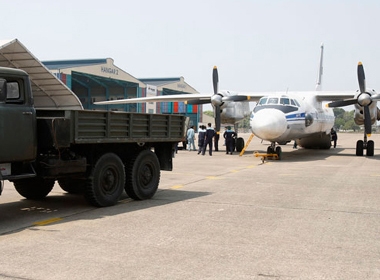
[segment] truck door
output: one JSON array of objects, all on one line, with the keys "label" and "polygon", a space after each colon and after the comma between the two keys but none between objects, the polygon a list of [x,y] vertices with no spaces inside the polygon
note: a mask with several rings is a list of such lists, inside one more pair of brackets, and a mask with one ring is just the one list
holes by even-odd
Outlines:
[{"label": "truck door", "polygon": [[[35,110],[31,103],[31,99],[26,90],[30,88],[26,80],[20,77],[7,77],[5,85],[2,88],[7,94],[0,94],[0,163],[20,161],[27,161],[35,159],[37,151],[36,150],[37,143],[36,134],[36,115]],[[5,79],[0,79],[0,88],[2,83]]]}]

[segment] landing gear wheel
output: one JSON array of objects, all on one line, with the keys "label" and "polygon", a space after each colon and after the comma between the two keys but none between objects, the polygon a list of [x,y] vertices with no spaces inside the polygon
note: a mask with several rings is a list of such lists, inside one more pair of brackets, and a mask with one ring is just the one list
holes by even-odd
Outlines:
[{"label": "landing gear wheel", "polygon": [[120,158],[116,154],[112,153],[108,153],[101,156],[97,161],[95,165],[92,170],[91,174],[88,179],[84,195],[87,201],[91,204],[98,207],[102,207],[111,206],[117,203],[124,189],[125,181],[125,171],[124,166]]},{"label": "landing gear wheel", "polygon": [[359,156],[363,156],[364,144],[363,140],[358,140],[356,144],[356,155]]},{"label": "landing gear wheel", "polygon": [[135,159],[130,162],[125,190],[129,197],[136,200],[141,200],[148,199],[154,196],[158,188],[159,183],[160,179],[160,165],[156,154],[148,150],[144,150],[139,153]]},{"label": "landing gear wheel", "polygon": [[44,198],[50,193],[54,186],[55,180],[51,179],[44,179],[40,177],[36,177],[32,178],[24,179],[14,181],[14,185],[17,192],[22,196],[28,199],[35,200],[39,200]]},{"label": "landing gear wheel", "polygon": [[374,141],[371,140],[367,142],[367,148],[366,155],[369,156],[374,156]]},{"label": "landing gear wheel", "polygon": [[59,184],[62,189],[63,190],[70,194],[83,194],[85,191],[86,186],[86,182],[85,180],[70,178],[61,178],[57,180]]},{"label": "landing gear wheel", "polygon": [[274,152],[273,148],[270,146],[267,148],[267,154],[273,154]]},{"label": "landing gear wheel", "polygon": [[236,139],[236,151],[240,153],[243,150],[244,146],[244,139],[240,137]]},{"label": "landing gear wheel", "polygon": [[276,147],[276,152],[275,153],[277,154],[278,158],[278,160],[281,160],[282,156],[282,151],[281,147]]}]

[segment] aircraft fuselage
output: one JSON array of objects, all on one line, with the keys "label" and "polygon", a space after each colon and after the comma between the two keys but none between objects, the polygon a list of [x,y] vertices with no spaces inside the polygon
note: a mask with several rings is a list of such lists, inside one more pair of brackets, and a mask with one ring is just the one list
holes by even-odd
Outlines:
[{"label": "aircraft fuselage", "polygon": [[[314,94],[310,94],[303,96],[294,94],[280,95],[274,95],[262,97],[251,113],[250,122],[252,132],[258,137],[271,142],[284,143],[297,139],[310,138],[310,139],[328,135],[334,124],[335,119],[333,110],[325,107],[322,103],[318,101]],[[326,136],[322,139],[326,144]]]}]

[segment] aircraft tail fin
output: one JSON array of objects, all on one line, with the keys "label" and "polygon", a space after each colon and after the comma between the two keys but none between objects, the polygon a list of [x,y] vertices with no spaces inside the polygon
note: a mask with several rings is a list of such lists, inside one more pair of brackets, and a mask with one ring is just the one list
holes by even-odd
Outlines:
[{"label": "aircraft tail fin", "polygon": [[321,47],[320,59],[319,64],[318,73],[316,85],[316,91],[321,91],[322,89],[322,84],[323,66],[323,56],[324,46],[322,42]]}]

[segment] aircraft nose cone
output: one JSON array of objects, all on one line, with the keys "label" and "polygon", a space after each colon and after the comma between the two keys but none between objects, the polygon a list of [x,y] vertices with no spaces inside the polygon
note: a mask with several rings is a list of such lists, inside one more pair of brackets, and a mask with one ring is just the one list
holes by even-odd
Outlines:
[{"label": "aircraft nose cone", "polygon": [[252,116],[250,122],[252,132],[258,137],[262,139],[272,141],[270,140],[275,140],[283,134],[286,130],[287,126],[287,122],[284,113],[278,110],[274,109],[263,109],[253,114],[253,118]]}]

